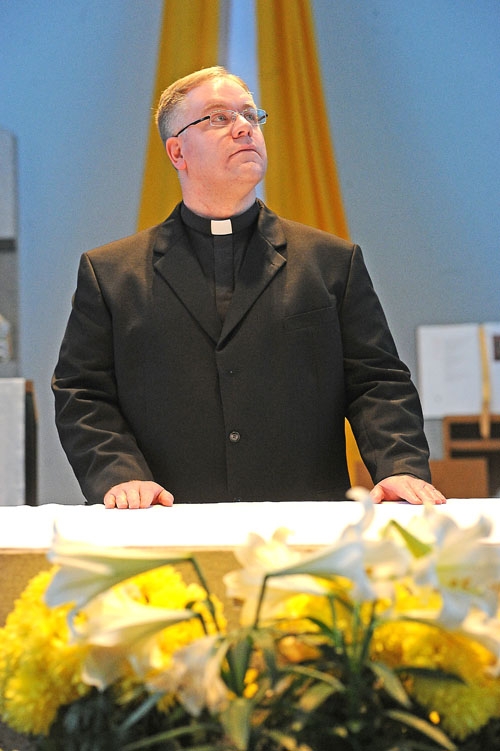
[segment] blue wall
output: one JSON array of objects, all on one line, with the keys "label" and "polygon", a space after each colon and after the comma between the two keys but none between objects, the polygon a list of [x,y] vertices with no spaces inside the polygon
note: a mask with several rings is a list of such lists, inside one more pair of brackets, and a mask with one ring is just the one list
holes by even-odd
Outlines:
[{"label": "blue wall", "polygon": [[[332,133],[352,239],[361,244],[402,355],[416,376],[415,330],[418,324],[500,320],[500,199],[500,44],[500,2],[491,0],[313,0]],[[64,503],[82,500],[56,437],[49,383],[73,292],[79,255],[84,250],[134,231],[141,184],[145,142],[149,120],[162,0],[0,0],[0,126],[17,134],[19,152],[19,194],[22,376],[34,379],[39,409],[40,501]],[[247,27],[240,28],[242,59],[237,61],[238,42],[231,46],[234,72],[248,74]],[[294,127],[270,120],[268,127]]]}]

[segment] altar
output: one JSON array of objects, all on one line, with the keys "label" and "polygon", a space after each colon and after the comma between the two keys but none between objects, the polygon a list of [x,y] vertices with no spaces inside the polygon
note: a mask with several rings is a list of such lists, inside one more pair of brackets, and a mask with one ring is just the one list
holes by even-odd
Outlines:
[{"label": "altar", "polygon": [[[290,531],[289,543],[305,550],[332,544],[345,526],[360,520],[362,508],[355,501],[338,502],[261,502],[257,503],[181,504],[170,507],[155,506],[148,509],[107,509],[100,505],[91,506],[47,504],[35,507],[25,506],[0,507],[0,551],[3,557],[0,572],[0,625],[3,625],[15,599],[35,572],[50,566],[46,558],[55,530],[66,539],[104,546],[163,548],[167,555],[180,551],[194,553],[206,575],[212,591],[225,601],[225,594],[222,579],[223,574],[238,566],[234,551],[245,543],[249,533],[255,532],[268,540],[276,529],[284,527]],[[439,513],[449,514],[461,527],[471,526],[482,514],[490,519],[493,526],[491,540],[500,541],[500,499],[476,498],[472,499],[451,499],[444,505],[435,507]],[[412,517],[423,513],[423,507],[404,503],[387,502],[374,506],[375,517],[369,534],[375,534],[393,518],[406,527]]]},{"label": "altar", "polygon": [[[152,548],[165,551],[165,557],[181,552],[194,554],[206,578],[210,590],[222,600],[229,625],[238,625],[238,608],[225,597],[223,574],[239,566],[234,551],[245,544],[252,531],[269,540],[277,528],[289,529],[289,542],[300,549],[311,550],[334,543],[345,526],[361,520],[362,505],[352,501],[339,502],[282,502],[199,504],[132,510],[106,509],[102,506],[67,506],[48,504],[36,507],[24,506],[0,507],[0,550],[2,557],[0,572],[0,627],[4,624],[14,602],[33,575],[51,565],[46,556],[56,532],[64,538],[89,544],[130,548]],[[489,540],[500,542],[500,499],[473,498],[469,499],[452,499],[445,505],[435,507],[438,514],[448,514],[460,527],[467,528],[483,516],[491,520],[492,530]],[[374,506],[374,520],[367,535],[376,535],[392,519],[406,527],[413,518],[424,513],[423,507],[402,503],[384,503]],[[0,747],[5,751],[34,751],[28,739],[19,736],[0,723]]]}]

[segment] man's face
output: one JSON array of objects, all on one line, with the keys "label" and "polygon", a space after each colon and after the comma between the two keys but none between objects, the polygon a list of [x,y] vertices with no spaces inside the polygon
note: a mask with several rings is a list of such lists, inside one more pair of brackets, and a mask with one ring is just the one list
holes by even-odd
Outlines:
[{"label": "man's face", "polygon": [[[192,190],[222,192],[226,190],[252,190],[264,176],[267,164],[267,154],[264,140],[260,127],[254,127],[239,115],[231,125],[219,128],[211,126],[208,120],[189,127],[176,139],[177,159],[176,168],[184,172],[182,177]],[[181,107],[177,121],[179,129],[191,122],[220,109],[228,109],[241,112],[249,108],[256,108],[253,98],[235,82],[229,79],[222,78],[206,82],[190,91]]]}]

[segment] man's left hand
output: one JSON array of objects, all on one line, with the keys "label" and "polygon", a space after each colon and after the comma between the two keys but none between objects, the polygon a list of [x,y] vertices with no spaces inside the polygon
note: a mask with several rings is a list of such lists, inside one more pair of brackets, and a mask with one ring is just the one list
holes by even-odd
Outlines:
[{"label": "man's left hand", "polygon": [[395,501],[404,500],[412,504],[420,505],[427,502],[437,505],[446,503],[446,499],[439,490],[429,483],[410,475],[395,475],[382,479],[369,493],[376,504],[382,501]]}]

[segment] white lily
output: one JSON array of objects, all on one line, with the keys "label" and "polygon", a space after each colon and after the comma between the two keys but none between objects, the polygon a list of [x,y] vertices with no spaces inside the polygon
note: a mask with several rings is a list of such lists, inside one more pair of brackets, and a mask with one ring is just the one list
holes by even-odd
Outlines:
[{"label": "white lily", "polygon": [[[338,577],[348,578],[354,584],[351,593],[352,598],[361,601],[372,601],[381,597],[391,596],[394,581],[405,575],[408,570],[409,557],[406,551],[392,540],[368,540],[361,538],[353,540],[341,538],[338,543],[315,554],[305,557],[299,563],[275,571],[271,575],[280,577],[301,574],[328,579]],[[286,586],[286,579],[280,586]]]},{"label": "white lily", "polygon": [[75,641],[88,646],[88,655],[84,665],[83,678],[89,685],[94,685],[102,689],[132,671],[141,678],[148,674],[150,670],[162,668],[161,653],[155,642],[156,634],[168,626],[197,617],[193,610],[183,609],[174,610],[152,607],[138,603],[123,590],[112,590],[96,598],[83,610],[78,627],[75,631]]},{"label": "white lily", "polygon": [[[304,554],[290,547],[287,542],[291,531],[279,527],[268,541],[255,533],[249,533],[247,545],[235,550],[235,555],[242,567],[223,576],[227,596],[243,601],[243,606],[240,618],[242,623],[248,625],[254,621],[258,598],[266,575],[287,565],[294,565],[304,559]],[[326,594],[327,589],[324,584],[310,576],[292,576],[270,580],[265,614],[266,617],[272,615],[276,606],[289,596],[292,591],[318,595]]]},{"label": "white lily", "polygon": [[476,523],[467,528],[462,528],[452,519],[441,512],[437,512],[433,506],[426,506],[423,515],[416,520],[412,520],[405,534],[413,535],[421,542],[421,553],[414,560],[412,567],[413,578],[417,586],[428,587],[440,593],[442,600],[442,607],[437,619],[449,628],[458,628],[472,607],[476,607],[491,617],[496,615],[498,607],[498,582],[500,578],[500,545],[491,543],[485,540],[491,532],[492,523],[484,517],[480,517]]},{"label": "white lily", "polygon": [[58,534],[56,529],[51,550],[48,555],[49,560],[60,567],[47,590],[45,597],[46,603],[51,607],[67,603],[74,603],[74,610],[71,615],[99,594],[119,583],[140,573],[172,563],[191,558],[189,554],[170,556],[146,549],[127,549],[116,547],[101,547],[67,540]]},{"label": "white lily", "polygon": [[459,631],[467,636],[472,638],[490,651],[497,661],[488,668],[488,672],[496,678],[500,677],[500,619],[498,616],[490,618],[484,613],[474,609],[467,616],[462,623]]},{"label": "white lily", "polygon": [[169,693],[174,693],[189,713],[194,716],[199,716],[203,708],[207,707],[212,714],[219,713],[228,705],[228,690],[221,677],[221,665],[227,650],[225,644],[218,646],[218,637],[214,635],[201,638],[178,650],[173,654],[171,664],[167,670],[158,673],[148,684],[149,690],[162,691]]},{"label": "white lily", "polygon": [[360,491],[358,496],[363,507],[363,514],[359,522],[346,526],[335,544],[311,554],[305,554],[290,548],[287,542],[289,531],[281,529],[276,531],[269,542],[256,535],[250,536],[248,545],[236,554],[244,569],[231,572],[224,577],[228,595],[245,601],[241,619],[244,623],[251,622],[256,612],[258,598],[265,577],[267,576],[266,589],[267,611],[292,591],[309,594],[321,595],[330,591],[326,580],[340,577],[349,579],[353,584],[352,597],[365,601],[370,601],[387,594],[387,584],[406,573],[408,566],[408,552],[393,540],[374,541],[365,539],[364,534],[374,518],[373,502],[367,491]]}]

